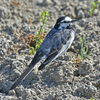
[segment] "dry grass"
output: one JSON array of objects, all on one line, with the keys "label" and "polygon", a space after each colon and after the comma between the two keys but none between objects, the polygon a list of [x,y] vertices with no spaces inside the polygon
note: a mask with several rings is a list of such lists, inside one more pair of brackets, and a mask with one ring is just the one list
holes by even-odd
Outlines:
[{"label": "dry grass", "polygon": [[[28,34],[24,32],[20,29],[18,30],[20,30],[20,34],[18,34],[15,30],[14,33],[17,37],[17,41],[18,40],[22,43],[26,45],[30,50],[31,48],[30,44],[31,45],[33,45],[31,46],[35,48],[36,44],[36,39],[35,41],[36,37],[35,38],[34,34]],[[19,45],[14,44],[13,46],[13,50],[17,52],[21,49],[22,49],[24,48],[17,46]],[[45,37],[45,33],[41,32],[40,34],[40,38],[38,38],[43,40]],[[38,41],[38,40],[37,39],[37,41]]]},{"label": "dry grass", "polygon": [[[20,32],[20,36],[16,31],[14,31],[14,35],[15,33],[17,37],[17,40],[20,40],[22,44],[23,42],[27,47],[31,49],[30,45],[31,43],[35,45],[35,41],[34,40],[35,36],[32,34],[27,34],[20,29],[19,28]],[[24,36],[24,34],[25,34],[25,35]]]},{"label": "dry grass", "polygon": [[28,20],[29,24],[32,23],[32,18],[29,18]]},{"label": "dry grass", "polygon": [[21,2],[19,1],[11,1],[11,5],[14,7],[19,8],[21,8]]},{"label": "dry grass", "polygon": [[78,55],[77,59],[73,60],[73,62],[75,65],[75,67],[78,67],[80,62],[81,62],[81,60],[79,56]]}]

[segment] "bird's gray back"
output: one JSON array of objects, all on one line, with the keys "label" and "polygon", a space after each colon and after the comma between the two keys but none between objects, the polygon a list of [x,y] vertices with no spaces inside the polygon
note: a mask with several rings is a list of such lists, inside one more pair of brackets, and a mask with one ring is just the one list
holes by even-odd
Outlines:
[{"label": "bird's gray back", "polygon": [[66,44],[67,42],[72,36],[73,35],[70,35],[74,33],[75,35],[75,31],[72,29],[74,28],[70,29],[66,29],[60,30],[52,29],[48,34],[46,37],[38,50],[39,51],[45,54],[46,55],[48,55],[53,47],[55,49],[57,50],[59,50],[63,47],[62,46]]},{"label": "bird's gray back", "polygon": [[44,40],[39,49],[37,50],[45,54],[46,55],[49,53],[53,45],[53,38],[52,40],[53,35],[57,32],[57,30],[53,28],[47,35]]}]

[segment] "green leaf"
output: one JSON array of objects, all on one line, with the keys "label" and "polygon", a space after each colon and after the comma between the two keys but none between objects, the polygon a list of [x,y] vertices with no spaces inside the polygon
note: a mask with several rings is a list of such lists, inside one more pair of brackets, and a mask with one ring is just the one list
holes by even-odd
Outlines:
[{"label": "green leaf", "polygon": [[78,55],[82,61],[82,57],[79,53]]},{"label": "green leaf", "polygon": [[92,49],[88,54],[88,56],[90,56],[92,52]]},{"label": "green leaf", "polygon": [[37,45],[36,43],[35,49],[36,47],[36,51],[40,46],[39,43]]},{"label": "green leaf", "polygon": [[93,9],[91,9],[89,13],[90,16],[92,16]]},{"label": "green leaf", "polygon": [[42,35],[38,34],[38,38],[42,37],[40,36]]},{"label": "green leaf", "polygon": [[96,99],[90,98],[91,100],[95,100]]},{"label": "green leaf", "polygon": [[83,53],[85,49],[86,48],[82,48],[81,55],[82,59],[83,57]]},{"label": "green leaf", "polygon": [[93,0],[92,2],[92,6],[95,6],[96,4]]},{"label": "green leaf", "polygon": [[37,39],[35,38],[32,39],[35,41],[37,41]]},{"label": "green leaf", "polygon": [[98,3],[100,3],[100,0],[97,0]]},{"label": "green leaf", "polygon": [[82,42],[82,39],[79,35],[79,38]]},{"label": "green leaf", "polygon": [[30,51],[29,49],[29,54],[32,55],[36,52],[35,51],[34,47],[31,47]]},{"label": "green leaf", "polygon": [[41,38],[39,41],[40,45],[43,41]]},{"label": "green leaf", "polygon": [[84,33],[83,36],[82,43],[84,43],[85,35]]},{"label": "green leaf", "polygon": [[85,48],[86,47],[82,48],[82,52],[86,51],[85,50]]}]

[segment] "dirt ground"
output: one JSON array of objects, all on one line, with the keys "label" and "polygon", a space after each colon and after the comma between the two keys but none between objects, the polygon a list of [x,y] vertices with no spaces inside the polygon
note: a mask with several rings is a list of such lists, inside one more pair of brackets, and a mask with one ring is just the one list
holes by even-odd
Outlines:
[{"label": "dirt ground", "polygon": [[[98,4],[91,17],[89,15],[89,11],[91,8],[91,1],[93,0],[0,0],[0,100],[92,100],[89,98],[92,98],[96,100],[100,100],[100,5]],[[71,24],[76,31],[76,35],[75,39],[72,44],[70,49],[63,55],[58,58],[50,64],[46,66],[46,68],[41,71],[39,71],[36,69],[31,72],[14,90],[10,90],[11,87],[14,82],[21,74],[27,67],[31,61],[33,59],[34,55],[29,55],[29,49],[25,44],[18,40],[18,36],[14,34],[15,30],[20,36],[20,29],[24,32],[28,34],[37,34],[37,29],[38,31],[39,26],[41,26],[41,22],[38,21],[38,18],[42,11],[48,11],[49,15],[46,25],[44,28],[46,34],[52,29],[55,24],[57,19],[62,16],[68,16],[74,19],[80,19],[76,22]],[[83,36],[84,33],[85,35],[85,41],[84,46],[86,46],[86,41],[89,40],[89,51],[93,50],[90,56],[85,59],[79,63],[78,67],[76,67],[75,60],[77,57],[81,47],[81,42],[78,36]],[[14,47],[14,45],[17,45],[18,47]],[[18,51],[19,48],[24,48],[19,50]],[[78,52],[73,52],[76,51]],[[37,68],[38,64],[36,67]]]}]

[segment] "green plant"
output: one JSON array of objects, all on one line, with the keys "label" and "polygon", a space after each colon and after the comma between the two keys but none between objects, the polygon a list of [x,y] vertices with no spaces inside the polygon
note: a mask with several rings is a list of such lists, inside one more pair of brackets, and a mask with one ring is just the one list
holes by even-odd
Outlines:
[{"label": "green plant", "polygon": [[35,47],[30,49],[29,51],[29,55],[30,53],[31,55],[36,53],[37,50],[40,46],[43,41],[45,29],[44,31],[43,28],[45,25],[47,20],[47,16],[49,16],[48,12],[46,11],[42,11],[42,12],[39,17],[38,19],[41,23],[42,21],[42,25],[40,26],[38,31],[37,32],[37,37],[32,39],[35,41]]},{"label": "green plant", "polygon": [[31,47],[30,51],[29,49],[29,54],[31,55],[37,52],[36,51],[34,48],[35,47]]},{"label": "green plant", "polygon": [[47,16],[49,16],[48,12],[46,11],[42,11],[42,12],[38,19],[41,23],[42,21],[42,26],[40,28],[38,32],[38,34],[39,36],[41,32],[44,32],[43,27],[43,25],[44,27],[47,21]]},{"label": "green plant", "polygon": [[81,53],[79,55],[80,59],[83,60],[88,56],[90,56],[91,52],[92,54],[92,49],[88,54],[89,41],[88,39],[87,42],[87,46],[86,47],[82,46],[84,45],[85,34],[84,36],[84,33],[82,39],[79,35],[79,39],[80,39],[82,43],[81,44]]},{"label": "green plant", "polygon": [[95,0],[97,1],[92,1],[91,5],[92,7],[89,12],[89,15],[92,16],[93,12],[97,7],[97,3],[98,5],[100,2],[100,0]]},{"label": "green plant", "polygon": [[36,53],[36,51],[33,46],[32,48],[31,46],[31,50],[29,50],[29,54],[31,55],[35,53]]},{"label": "green plant", "polygon": [[96,100],[91,98],[90,98],[92,100]]}]

